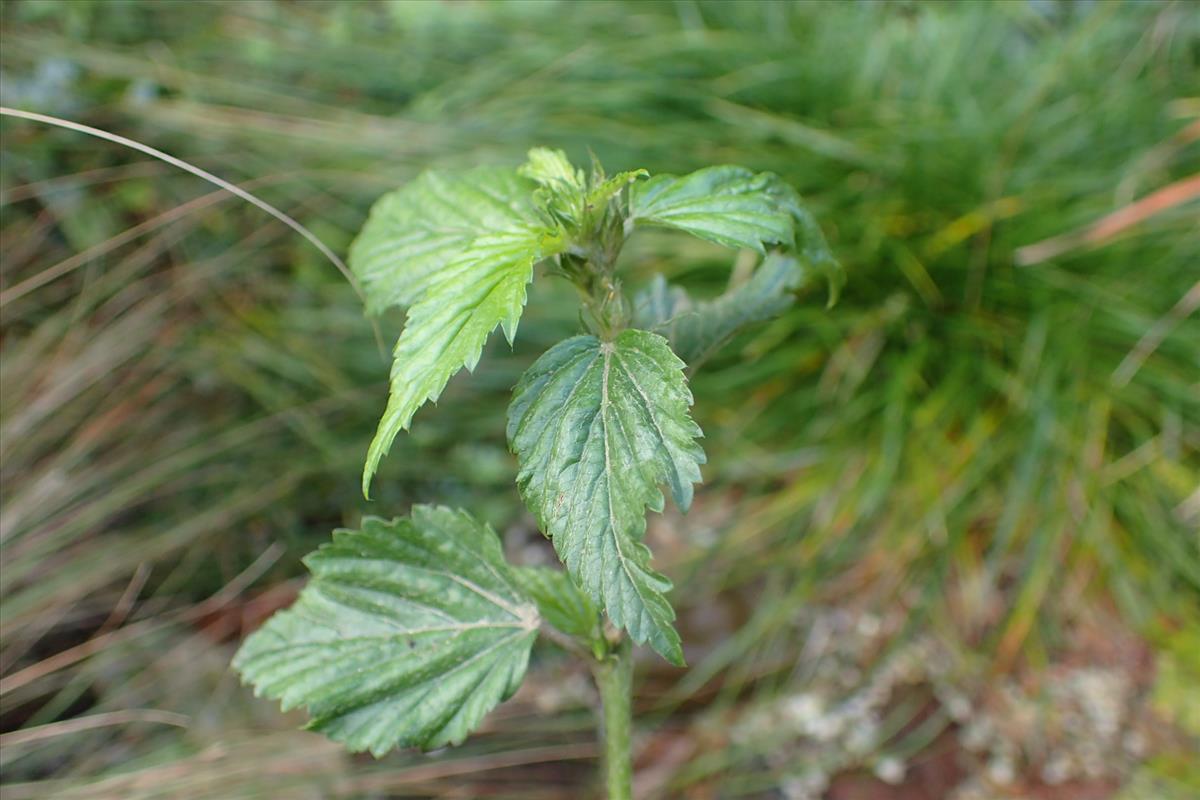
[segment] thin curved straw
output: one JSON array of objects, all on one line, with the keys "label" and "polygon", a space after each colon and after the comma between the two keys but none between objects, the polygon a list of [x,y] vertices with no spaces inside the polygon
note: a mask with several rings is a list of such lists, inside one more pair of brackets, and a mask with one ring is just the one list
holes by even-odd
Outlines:
[{"label": "thin curved straw", "polygon": [[[86,134],[139,151],[199,177],[252,204],[286,225],[318,249],[345,277],[361,300],[363,296],[358,282],[343,261],[311,231],[290,216],[245,190],[209,172],[164,152],[134,140],[93,127],[48,115],[0,106],[0,115],[13,117],[42,123]],[[44,281],[27,281],[5,292],[0,292],[0,307],[51,280],[55,276],[50,276]]]}]

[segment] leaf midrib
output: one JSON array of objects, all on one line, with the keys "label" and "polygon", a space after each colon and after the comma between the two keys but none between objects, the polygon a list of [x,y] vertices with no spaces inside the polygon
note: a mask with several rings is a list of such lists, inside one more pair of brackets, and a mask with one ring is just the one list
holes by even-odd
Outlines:
[{"label": "leaf midrib", "polygon": [[[639,582],[630,571],[629,563],[622,546],[622,534],[613,515],[614,501],[612,490],[612,472],[609,448],[609,434],[608,409],[609,404],[608,383],[611,362],[615,354],[615,344],[611,342],[602,342],[600,348],[604,361],[602,376],[600,413],[604,447],[606,492],[610,530],[622,570],[642,605],[644,612],[651,616],[650,608]],[[625,619],[624,624],[629,625],[631,620]],[[589,546],[593,537],[589,537]]]},{"label": "leaf midrib", "polygon": [[[405,569],[415,570],[446,578],[461,585],[517,620],[523,619],[526,615],[522,613],[523,606],[512,605],[508,600],[455,573],[423,565],[406,563]],[[336,578],[318,575],[317,585],[324,583],[347,586],[352,589],[367,587],[430,610],[442,615],[448,615],[445,610],[418,601],[397,592],[389,591],[387,585],[356,579]],[[510,589],[514,588],[511,583],[498,574],[491,565],[484,562],[491,572]]]},{"label": "leaf midrib", "polygon": [[[492,629],[500,630],[509,629],[519,631],[521,635],[530,632],[534,629],[520,620],[508,622],[493,621],[485,622],[466,623],[459,625],[434,626],[406,629],[397,628],[395,633],[372,635],[340,635],[334,640],[321,639],[297,643],[286,640],[286,646],[260,650],[255,654],[256,658],[271,656],[285,651],[296,652],[314,648],[327,649],[332,645],[339,650],[341,645],[352,646],[361,646],[383,642],[390,643],[415,636],[445,632],[457,635],[471,630]],[[505,634],[499,637],[501,641],[513,638],[513,634]],[[341,634],[327,625],[320,626]],[[312,624],[314,620],[306,619],[306,623]],[[278,638],[283,639],[282,635],[276,634]]]}]

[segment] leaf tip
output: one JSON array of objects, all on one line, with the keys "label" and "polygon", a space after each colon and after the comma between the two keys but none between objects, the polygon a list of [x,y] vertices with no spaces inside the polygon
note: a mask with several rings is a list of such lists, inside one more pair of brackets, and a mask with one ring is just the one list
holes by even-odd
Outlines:
[{"label": "leaf tip", "polygon": [[650,643],[653,649],[669,663],[676,667],[683,668],[687,666],[683,651],[681,639],[673,626],[668,626],[666,630],[660,631],[662,635],[654,638]]},{"label": "leaf tip", "polygon": [[826,305],[826,309],[832,309],[839,301],[842,289],[846,283],[845,273],[839,262],[835,262],[834,266],[828,275],[827,281],[828,291],[828,297]]}]

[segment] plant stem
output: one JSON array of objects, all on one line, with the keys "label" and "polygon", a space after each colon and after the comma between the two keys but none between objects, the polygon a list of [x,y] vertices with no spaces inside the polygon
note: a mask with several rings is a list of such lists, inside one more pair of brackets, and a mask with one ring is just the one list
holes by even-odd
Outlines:
[{"label": "plant stem", "polygon": [[601,698],[603,719],[602,733],[606,779],[609,800],[632,800],[632,777],[631,740],[632,714],[631,709],[633,664],[629,639],[625,638],[609,654],[604,660],[596,663],[593,670]]}]

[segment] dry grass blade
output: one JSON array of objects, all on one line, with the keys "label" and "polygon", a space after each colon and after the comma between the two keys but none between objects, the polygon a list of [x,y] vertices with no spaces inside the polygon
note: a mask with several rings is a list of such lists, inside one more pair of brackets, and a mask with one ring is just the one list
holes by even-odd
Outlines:
[{"label": "dry grass blade", "polygon": [[276,562],[285,549],[276,542],[263,552],[249,567],[214,595],[198,605],[174,613],[162,619],[151,619],[140,621],[98,636],[17,672],[0,679],[0,695],[9,693],[105,650],[155,629],[176,622],[198,619],[212,613],[233,600]]},{"label": "dry grass blade", "polygon": [[[338,255],[306,227],[290,216],[243,189],[209,172],[157,149],[123,136],[71,121],[48,115],[0,106],[0,115],[8,116],[52,125],[92,136],[137,150],[197,176],[248,202],[282,222],[318,249],[342,274],[362,300],[362,295],[356,279]],[[27,286],[23,284],[0,293],[0,307],[9,303],[57,276],[51,274],[51,278]]]},{"label": "dry grass blade", "polygon": [[1115,386],[1122,387],[1128,385],[1145,360],[1156,350],[1179,323],[1200,308],[1200,281],[1197,281],[1171,309],[1142,335],[1135,346],[1112,373],[1112,381]]},{"label": "dry grass blade", "polygon": [[1200,197],[1200,173],[1176,181],[1127,206],[1111,213],[1082,229],[1057,236],[1016,250],[1013,258],[1018,265],[1029,266],[1055,258],[1080,248],[1101,246],[1127,230],[1149,219]]},{"label": "dry grass blade", "polygon": [[11,732],[0,735],[0,746],[11,747],[98,728],[126,725],[139,722],[160,724],[186,728],[191,722],[190,718],[184,715],[152,709],[128,709],[119,711],[90,715]]}]

